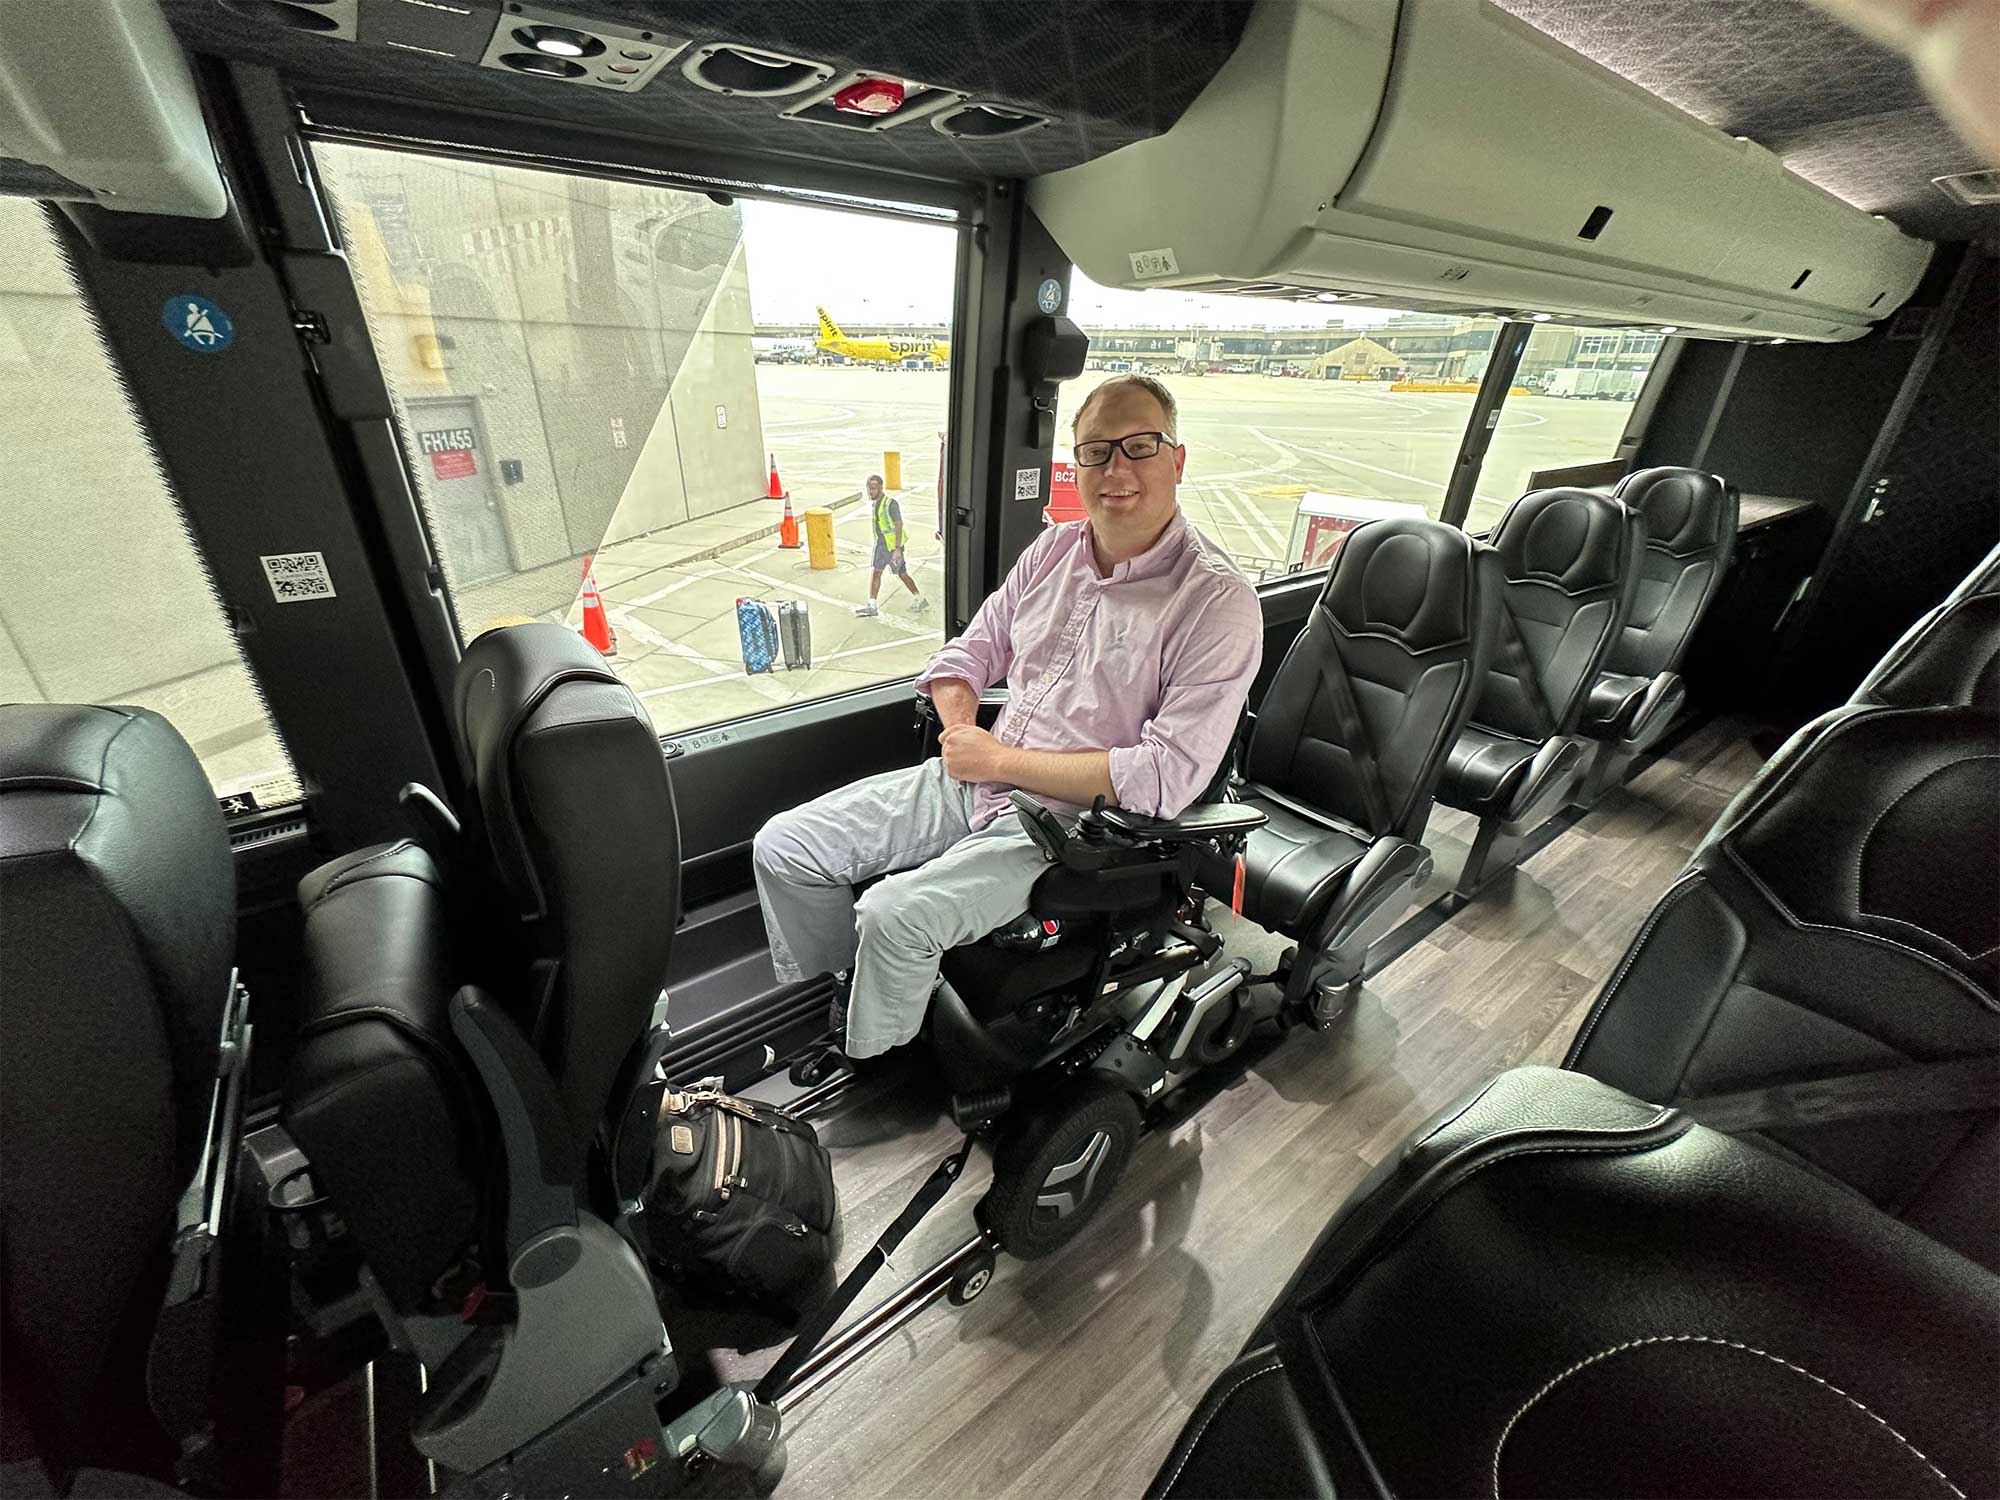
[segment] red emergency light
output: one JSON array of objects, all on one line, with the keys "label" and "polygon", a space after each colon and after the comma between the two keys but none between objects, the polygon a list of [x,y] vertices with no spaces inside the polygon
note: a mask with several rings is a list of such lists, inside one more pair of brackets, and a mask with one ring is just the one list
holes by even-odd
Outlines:
[{"label": "red emergency light", "polygon": [[831,100],[835,108],[844,112],[878,117],[893,114],[905,101],[905,86],[896,80],[871,78],[858,81],[838,91]]}]

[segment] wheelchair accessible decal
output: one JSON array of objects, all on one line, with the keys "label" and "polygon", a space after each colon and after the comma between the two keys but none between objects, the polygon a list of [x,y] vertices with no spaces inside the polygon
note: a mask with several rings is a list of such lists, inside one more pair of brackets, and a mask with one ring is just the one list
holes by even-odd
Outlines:
[{"label": "wheelchair accessible decal", "polygon": [[167,300],[162,309],[162,320],[169,333],[187,349],[197,353],[217,353],[229,347],[235,337],[233,322],[219,305],[207,298],[192,294],[177,294]]}]

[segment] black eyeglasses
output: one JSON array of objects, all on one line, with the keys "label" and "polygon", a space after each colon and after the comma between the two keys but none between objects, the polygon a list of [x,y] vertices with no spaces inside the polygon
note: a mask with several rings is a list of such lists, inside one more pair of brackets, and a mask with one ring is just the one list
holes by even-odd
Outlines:
[{"label": "black eyeglasses", "polygon": [[1128,460],[1139,461],[1156,456],[1163,447],[1177,446],[1165,433],[1150,431],[1130,434],[1118,439],[1085,441],[1074,444],[1073,455],[1077,467],[1100,467],[1109,463],[1113,449],[1123,452]]}]

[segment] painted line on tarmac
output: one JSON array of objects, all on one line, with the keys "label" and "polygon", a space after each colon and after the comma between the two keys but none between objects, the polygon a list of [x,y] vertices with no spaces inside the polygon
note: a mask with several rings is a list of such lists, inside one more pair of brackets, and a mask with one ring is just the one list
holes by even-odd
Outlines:
[{"label": "painted line on tarmac", "polygon": [[687,587],[732,570],[725,567],[704,570],[653,592],[631,600],[609,602],[629,607],[646,607]]},{"label": "painted line on tarmac", "polygon": [[633,636],[672,656],[726,675],[732,675],[725,670],[731,665],[726,659],[716,658],[672,639],[630,613],[631,607],[612,605],[606,611],[616,628],[629,631]]},{"label": "painted line on tarmac", "polygon": [[833,413],[776,422],[767,421],[762,424],[766,429],[785,429],[822,423],[833,424],[852,421],[856,414],[853,408],[841,407]]},{"label": "painted line on tarmac", "polygon": [[[1401,471],[1313,448],[1300,444],[1295,446],[1298,452],[1327,461],[1366,469],[1383,475],[1417,484],[1444,493],[1449,485]],[[1475,489],[1474,498],[1487,500],[1492,503],[1504,505],[1508,502]],[[1253,432],[1264,435],[1259,429],[1251,428]]]},{"label": "painted line on tarmac", "polygon": [[[791,595],[799,595],[852,611],[858,601],[842,599],[792,582],[783,581],[749,568],[741,568],[734,570],[743,576],[779,590],[789,591]],[[881,623],[909,634],[921,636],[931,633],[921,628],[913,627],[885,615],[877,616]]]},{"label": "painted line on tarmac", "polygon": [[[754,674],[732,671],[719,673],[711,677],[644,690],[637,694],[641,700],[714,685],[723,681],[737,679],[749,680]],[[892,649],[906,649],[912,643],[906,639],[874,643],[863,647],[851,648],[815,657],[813,670],[826,663]]]},{"label": "painted line on tarmac", "polygon": [[1240,527],[1255,540],[1261,541],[1271,549],[1269,556],[1283,558],[1288,550],[1288,540],[1279,535],[1258,506],[1239,493],[1233,495],[1225,488],[1217,496],[1237,519]]}]

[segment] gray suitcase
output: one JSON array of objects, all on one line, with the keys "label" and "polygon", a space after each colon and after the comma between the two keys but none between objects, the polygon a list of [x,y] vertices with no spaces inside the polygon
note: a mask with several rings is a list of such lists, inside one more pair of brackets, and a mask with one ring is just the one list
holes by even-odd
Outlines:
[{"label": "gray suitcase", "polygon": [[812,664],[811,627],[807,605],[800,601],[784,601],[776,606],[784,663],[787,670],[809,670]]}]

